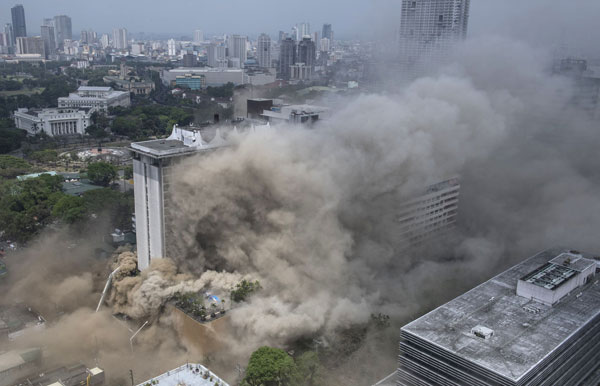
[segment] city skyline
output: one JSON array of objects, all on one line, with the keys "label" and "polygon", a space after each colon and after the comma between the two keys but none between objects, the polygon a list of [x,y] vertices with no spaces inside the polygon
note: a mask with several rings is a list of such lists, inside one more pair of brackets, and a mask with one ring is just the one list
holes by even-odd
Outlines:
[{"label": "city skyline", "polygon": [[[344,7],[348,3],[337,0],[322,4],[312,0],[299,4],[291,3],[283,7],[275,1],[267,0],[260,7],[237,0],[227,4],[213,3],[200,5],[181,0],[155,5],[151,8],[139,7],[140,1],[118,2],[111,0],[101,3],[84,4],[70,0],[65,0],[57,4],[35,0],[26,0],[7,4],[0,20],[1,25],[11,22],[10,8],[17,4],[24,4],[28,35],[37,35],[44,18],[67,13],[73,20],[73,31],[92,30],[109,34],[114,28],[127,28],[132,35],[143,32],[149,35],[178,38],[185,36],[193,37],[194,30],[201,29],[207,37],[212,35],[233,34],[247,35],[251,39],[255,39],[263,32],[274,38],[280,29],[289,33],[294,25],[305,21],[311,24],[311,30],[320,32],[323,24],[332,24],[337,39],[374,38],[395,32],[399,27],[401,2],[390,0],[377,0],[373,2],[358,1],[351,7]],[[594,28],[596,21],[594,16],[600,13],[600,3],[589,0],[577,0],[568,4],[563,4],[557,1],[533,0],[523,4],[517,0],[508,0],[500,3],[486,0],[472,2],[468,37],[487,35],[504,35],[517,38],[545,48],[559,43],[571,46],[579,52],[592,50],[600,36],[600,30]],[[227,12],[232,5],[247,17],[240,19],[229,17]],[[163,17],[171,12],[187,8],[190,12],[180,12],[177,19]],[[530,18],[524,15],[536,14],[543,18],[544,23],[532,23]],[[207,17],[197,17],[196,7]],[[320,12],[313,12],[316,6]],[[105,14],[110,17],[96,17]],[[272,12],[262,12],[268,8]],[[225,17],[213,17],[221,14]]]}]

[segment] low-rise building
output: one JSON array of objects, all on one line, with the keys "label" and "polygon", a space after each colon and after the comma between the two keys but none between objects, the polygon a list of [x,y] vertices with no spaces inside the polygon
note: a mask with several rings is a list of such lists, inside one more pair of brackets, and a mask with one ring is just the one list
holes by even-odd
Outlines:
[{"label": "low-rise building", "polygon": [[74,93],[70,93],[68,97],[62,97],[58,98],[58,108],[96,108],[102,111],[106,112],[109,107],[118,107],[116,106],[127,107],[131,105],[129,92],[115,90],[111,87],[100,87],[82,86]]},{"label": "low-rise building", "polygon": [[117,76],[105,76],[103,79],[104,82],[110,84],[114,84],[118,89],[132,93],[138,95],[148,95],[155,87],[154,82],[146,80],[135,80],[123,79]]},{"label": "low-rise building", "polygon": [[35,109],[19,108],[14,114],[15,126],[20,129],[26,130],[29,135],[34,135],[44,133],[50,136],[54,136],[84,134],[86,129],[91,123],[91,115],[96,110],[89,108],[59,108]]},{"label": "low-rise building", "polygon": [[245,75],[243,70],[239,68],[222,68],[200,67],[193,67],[189,68],[185,67],[180,67],[173,69],[166,69],[161,72],[161,79],[164,85],[169,86],[174,86],[178,76],[184,76],[188,74],[193,75],[204,75],[206,86],[221,86],[232,82],[235,86],[245,84]]},{"label": "low-rise building", "polygon": [[32,349],[17,350],[5,352],[0,352],[0,386],[9,386],[13,385],[23,378],[40,368],[42,357],[41,349],[37,348],[30,348]]},{"label": "low-rise building", "polygon": [[274,107],[270,110],[264,110],[261,116],[263,119],[274,124],[279,123],[303,123],[301,124],[313,123],[328,116],[330,112],[330,109],[326,107],[307,105],[286,105],[278,107]]},{"label": "low-rise building", "polygon": [[192,90],[198,90],[206,88],[206,79],[204,75],[185,74],[183,75],[177,76],[175,81],[175,85],[179,87],[186,87]]},{"label": "low-rise building", "polygon": [[9,306],[4,306],[0,307],[0,341],[5,340],[13,341],[24,335],[45,329],[45,319],[38,313],[30,307],[24,304],[17,304]]},{"label": "low-rise building", "polygon": [[156,384],[164,386],[175,386],[190,385],[199,386],[230,386],[226,382],[201,364],[189,363],[169,371],[154,378],[144,381],[137,386],[153,385]]}]

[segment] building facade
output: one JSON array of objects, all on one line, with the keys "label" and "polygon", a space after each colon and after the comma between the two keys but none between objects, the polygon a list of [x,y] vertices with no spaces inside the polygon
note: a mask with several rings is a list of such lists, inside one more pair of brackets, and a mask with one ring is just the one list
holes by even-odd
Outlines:
[{"label": "building facade", "polygon": [[14,114],[15,126],[20,129],[26,130],[29,135],[34,135],[44,133],[52,137],[66,135],[84,135],[87,128],[91,123],[91,115],[95,109],[90,109],[86,110],[53,108],[37,110],[30,110],[26,108],[19,108]]},{"label": "building facade", "polygon": [[59,15],[54,17],[55,38],[58,48],[63,49],[65,40],[72,40],[72,25],[71,18],[66,15]]},{"label": "building facade", "polygon": [[139,384],[138,386],[154,385],[175,385],[216,386],[230,386],[226,382],[201,364],[188,363],[184,365],[151,379],[149,379]]},{"label": "building facade", "polygon": [[229,58],[239,59],[240,68],[247,59],[247,37],[239,35],[231,35],[228,40],[228,46]]},{"label": "building facade", "polygon": [[278,79],[289,80],[291,76],[291,66],[296,63],[296,42],[291,38],[286,38],[281,42],[280,49],[279,61],[278,72]]},{"label": "building facade", "polygon": [[25,14],[23,5],[18,4],[11,8],[12,23],[13,33],[13,39],[15,39],[12,43],[16,43],[16,37],[27,37],[26,27]]},{"label": "building facade", "polygon": [[100,87],[82,86],[74,93],[70,93],[68,97],[62,97],[58,98],[58,108],[96,108],[100,111],[107,112],[109,107],[116,107],[118,106],[127,107],[131,104],[129,92],[120,91],[116,91],[109,87]]},{"label": "building facade", "polygon": [[298,44],[298,48],[297,63],[303,63],[312,70],[314,70],[316,59],[316,49],[315,42],[309,37],[304,37]]},{"label": "building facade", "polygon": [[43,41],[45,53],[47,58],[56,54],[56,48],[55,31],[53,26],[45,25],[41,25],[41,37]]},{"label": "building facade", "polygon": [[113,30],[113,47],[118,50],[126,50],[128,47],[128,34],[127,29],[123,28],[118,28]]},{"label": "building facade", "polygon": [[563,248],[554,248],[539,253],[401,328],[401,336],[398,374],[398,385],[503,385],[508,386],[525,385],[597,385],[600,380],[600,287],[595,277],[600,267],[600,260],[597,256]]},{"label": "building facade", "polygon": [[468,24],[470,0],[403,0],[402,5],[399,37],[400,45],[400,54],[399,58],[403,73],[408,78],[413,78],[424,74],[437,66],[446,62],[454,46],[466,38]]},{"label": "building facade", "polygon": [[226,52],[227,54],[227,47],[221,44],[212,44],[207,47],[207,61],[209,66],[215,68],[226,68],[228,63],[227,57]]},{"label": "building facade", "polygon": [[177,76],[175,81],[175,85],[179,87],[184,87],[188,88],[192,90],[198,90],[206,88],[206,80],[204,75],[183,74],[185,75]]},{"label": "building facade", "polygon": [[271,39],[268,35],[263,33],[258,37],[257,46],[257,59],[259,67],[266,68],[270,68],[272,60],[271,55]]},{"label": "building facade", "polygon": [[202,30],[198,29],[194,31],[194,42],[196,43],[200,43],[204,42],[204,35]]},{"label": "building facade", "polygon": [[19,55],[33,55],[31,54],[40,55],[42,59],[46,57],[45,46],[44,40],[40,37],[16,37],[16,54]]},{"label": "building facade", "polygon": [[165,86],[174,86],[178,76],[185,76],[186,74],[195,75],[201,75],[205,77],[206,86],[221,86],[230,82],[237,86],[245,83],[245,75],[243,70],[238,68],[221,68],[199,67],[188,68],[184,67],[172,69],[166,69],[161,72],[161,80]]}]

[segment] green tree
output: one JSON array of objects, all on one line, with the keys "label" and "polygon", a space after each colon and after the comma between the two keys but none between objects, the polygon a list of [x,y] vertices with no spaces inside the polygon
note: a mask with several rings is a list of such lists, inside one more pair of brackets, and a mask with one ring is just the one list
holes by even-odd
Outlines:
[{"label": "green tree", "polygon": [[92,183],[103,186],[109,186],[112,181],[116,178],[117,173],[116,168],[112,165],[108,163],[104,162],[96,162],[89,165],[87,173],[88,177]]},{"label": "green tree", "polygon": [[[26,136],[26,131],[22,130],[10,128],[0,128],[0,154],[4,154],[20,148],[21,142],[25,140]],[[0,119],[0,125],[1,127],[6,119]]]},{"label": "green tree", "polygon": [[264,346],[253,352],[249,360],[246,370],[246,374],[242,383],[243,386],[284,386],[297,384],[298,370],[296,365],[291,357],[282,349]]},{"label": "green tree", "polygon": [[296,364],[298,368],[299,378],[302,385],[311,386],[317,386],[322,384],[322,367],[317,353],[312,351],[308,351],[299,356],[296,360]]},{"label": "green tree", "polygon": [[109,218],[111,228],[116,227],[120,229],[128,229],[131,225],[131,215],[134,210],[134,201],[132,192],[123,193],[107,188],[86,191],[82,196],[85,206],[88,213],[105,214]]},{"label": "green tree", "polygon": [[261,288],[259,281],[252,282],[245,279],[238,283],[235,288],[231,290],[230,298],[232,302],[238,303],[246,300],[247,297]]},{"label": "green tree", "polygon": [[21,158],[16,157],[7,155],[0,155],[0,178],[6,178],[10,179],[23,174],[30,173],[31,165]]},{"label": "green tree", "polygon": [[99,140],[107,137],[109,135],[108,134],[105,129],[97,125],[90,125],[85,129],[86,133],[94,138]]},{"label": "green tree", "polygon": [[43,163],[56,162],[58,159],[58,152],[55,150],[48,149],[46,150],[37,151],[32,153],[31,153],[29,157],[34,161]]},{"label": "green tree", "polygon": [[123,169],[124,175],[124,179],[128,180],[133,178],[133,168],[130,164]]},{"label": "green tree", "polygon": [[84,204],[84,200],[80,197],[79,197],[65,195],[57,201],[52,210],[52,215],[68,223],[73,223],[84,218],[85,217],[86,209]]}]

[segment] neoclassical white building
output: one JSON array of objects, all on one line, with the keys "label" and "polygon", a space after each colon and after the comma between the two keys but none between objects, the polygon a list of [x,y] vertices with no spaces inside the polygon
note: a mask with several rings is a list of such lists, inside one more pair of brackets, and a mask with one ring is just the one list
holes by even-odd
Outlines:
[{"label": "neoclassical white building", "polygon": [[62,97],[58,98],[58,108],[97,108],[105,112],[107,111],[109,107],[115,107],[119,106],[126,107],[131,105],[129,92],[117,91],[109,87],[100,87],[82,86],[74,93],[70,93],[68,97]]},{"label": "neoclassical white building", "polygon": [[95,109],[52,108],[34,110],[30,110],[26,108],[21,108],[14,112],[14,118],[16,127],[20,129],[26,130],[29,135],[35,135],[43,132],[50,136],[73,135],[77,134],[84,135],[86,129],[91,123],[91,116]]}]

